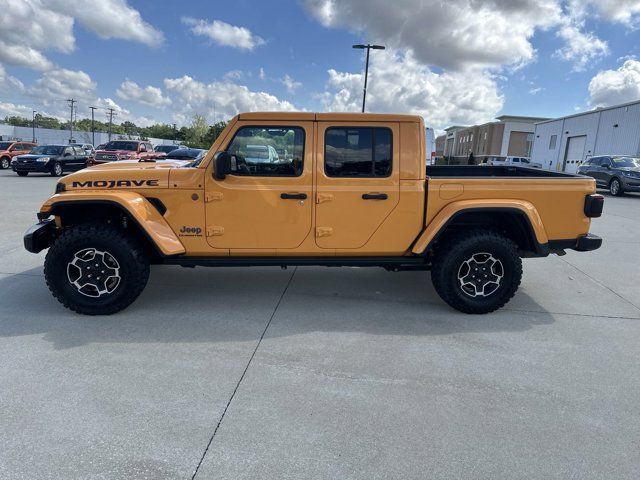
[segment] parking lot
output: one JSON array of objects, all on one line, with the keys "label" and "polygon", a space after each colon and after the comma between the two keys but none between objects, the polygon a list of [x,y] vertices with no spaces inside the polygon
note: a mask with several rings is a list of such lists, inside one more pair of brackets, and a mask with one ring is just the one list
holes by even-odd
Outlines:
[{"label": "parking lot", "polygon": [[31,255],[22,246],[22,234],[33,223],[40,204],[53,192],[56,179],[44,176],[17,177],[12,171],[0,170],[1,231],[0,248],[0,478],[32,479],[193,478],[239,479],[508,478],[639,478],[640,466],[640,195],[606,199],[604,217],[593,221],[592,231],[604,238],[603,247],[595,252],[526,260],[522,288],[506,308],[487,316],[466,316],[447,307],[434,292],[427,272],[390,273],[381,269],[307,268],[183,269],[179,267],[153,267],[148,288],[128,310],[110,317],[84,317],[67,312],[48,292],[42,273],[43,254]]}]

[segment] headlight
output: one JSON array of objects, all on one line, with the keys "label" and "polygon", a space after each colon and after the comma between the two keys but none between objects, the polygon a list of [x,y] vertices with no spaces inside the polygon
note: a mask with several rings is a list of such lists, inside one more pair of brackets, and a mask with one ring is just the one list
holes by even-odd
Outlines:
[{"label": "headlight", "polygon": [[124,160],[132,158],[130,154],[121,154],[117,156],[120,160]]},{"label": "headlight", "polygon": [[624,171],[621,172],[624,176],[637,178],[640,177],[640,172]]},{"label": "headlight", "polygon": [[50,157],[41,157],[35,160],[38,162],[40,162],[45,163],[49,161],[50,159]]}]

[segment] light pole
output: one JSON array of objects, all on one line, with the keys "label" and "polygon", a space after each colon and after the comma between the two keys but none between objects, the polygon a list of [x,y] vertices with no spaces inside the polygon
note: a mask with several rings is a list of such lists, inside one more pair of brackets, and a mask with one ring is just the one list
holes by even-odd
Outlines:
[{"label": "light pole", "polygon": [[95,137],[94,118],[94,114],[95,110],[99,107],[92,106],[88,107],[91,109],[91,121],[92,141],[92,145],[95,146]]},{"label": "light pole", "polygon": [[369,61],[370,50],[373,49],[384,50],[386,47],[382,45],[370,44],[357,44],[352,46],[352,48],[357,49],[367,49],[366,59],[365,76],[363,94],[362,109],[362,113],[365,113],[366,96],[368,75]]},{"label": "light pole", "polygon": [[35,114],[37,113],[34,109],[32,112],[32,139],[33,143],[36,143],[35,128]]}]

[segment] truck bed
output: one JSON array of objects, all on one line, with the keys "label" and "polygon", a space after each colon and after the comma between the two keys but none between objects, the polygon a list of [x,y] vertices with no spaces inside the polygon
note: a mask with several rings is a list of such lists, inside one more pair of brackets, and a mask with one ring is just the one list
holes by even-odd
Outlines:
[{"label": "truck bed", "polygon": [[576,175],[533,168],[512,166],[507,165],[503,166],[498,165],[494,166],[441,165],[439,166],[426,166],[426,173],[428,177],[466,178],[473,177],[492,177],[541,178],[539,177],[550,178],[555,177],[562,178],[567,178],[576,177]]}]

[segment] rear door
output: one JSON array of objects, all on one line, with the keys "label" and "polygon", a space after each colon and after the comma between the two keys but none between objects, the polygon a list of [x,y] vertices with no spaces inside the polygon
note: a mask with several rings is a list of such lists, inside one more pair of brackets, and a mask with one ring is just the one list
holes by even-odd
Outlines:
[{"label": "rear door", "polygon": [[206,178],[206,222],[208,243],[215,248],[226,248],[239,255],[248,250],[262,250],[267,254],[272,254],[278,249],[292,249],[298,247],[311,232],[313,196],[313,121],[265,122],[238,121],[224,149],[232,155],[232,172],[223,181],[213,178],[211,165]]},{"label": "rear door", "polygon": [[333,249],[357,249],[363,247],[399,203],[399,123],[382,124],[373,122],[318,122],[317,136],[318,154],[316,173],[317,192],[315,201],[316,209],[316,243],[320,248]]}]

